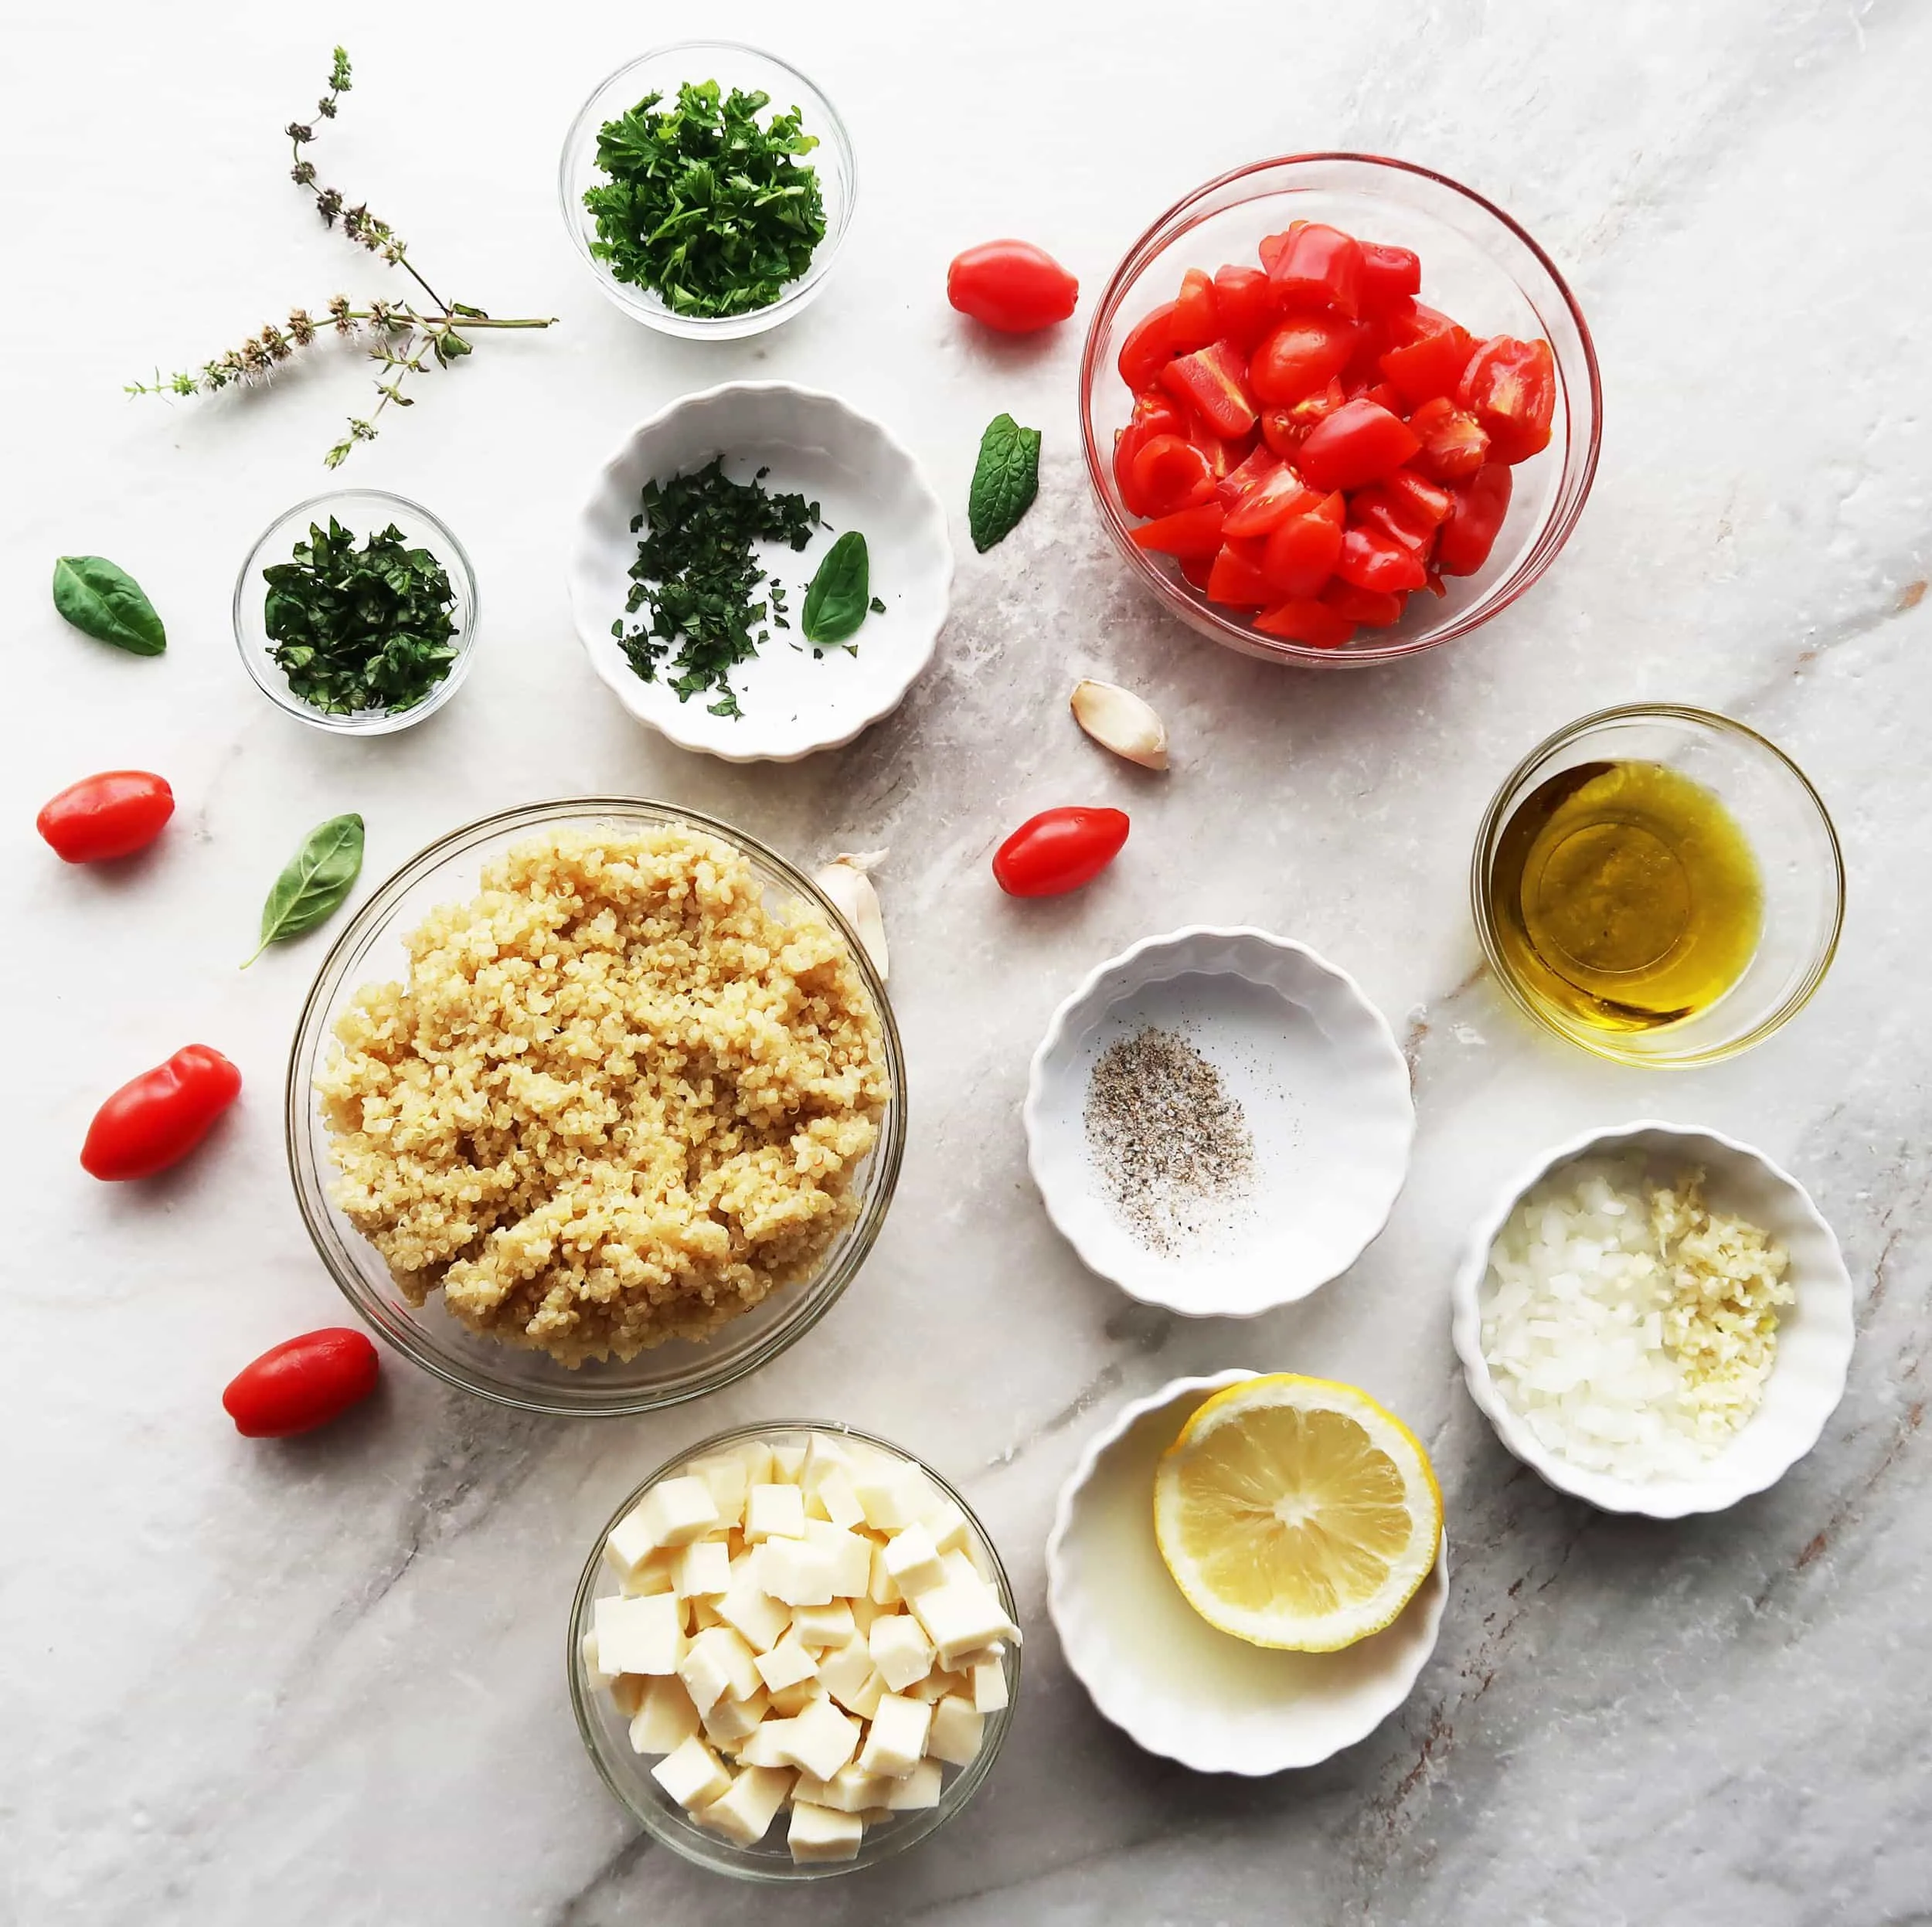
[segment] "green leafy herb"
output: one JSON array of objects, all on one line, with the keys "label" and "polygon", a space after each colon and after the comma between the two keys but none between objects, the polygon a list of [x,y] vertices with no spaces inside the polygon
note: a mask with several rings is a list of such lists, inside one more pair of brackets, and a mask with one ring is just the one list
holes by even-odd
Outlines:
[{"label": "green leafy herb", "polygon": [[138,583],[114,563],[99,556],[86,556],[57,558],[53,576],[53,598],[57,611],[66,621],[93,637],[134,654],[150,656],[162,654],[167,646],[164,624]]},{"label": "green leafy herb", "polygon": [[869,606],[870,613],[883,614],[886,613],[886,607],[882,598],[874,595],[871,599]]},{"label": "green leafy herb", "polygon": [[[288,310],[286,327],[274,323],[199,368],[126,386],[129,395],[188,396],[260,384],[293,354],[329,335],[367,339],[370,358],[379,364],[378,401],[366,418],[350,417],[345,433],[324,457],[328,467],[338,467],[359,444],[376,437],[376,421],[387,406],[410,407],[413,398],[402,393],[403,380],[430,364],[443,368],[472,352],[473,344],[456,328],[458,319],[468,331],[544,329],[555,324],[555,318],[494,318],[477,307],[444,300],[408,258],[406,246],[391,227],[361,203],[349,204],[340,189],[318,184],[315,167],[302,150],[316,138],[315,126],[297,121],[284,129],[291,143],[293,181],[311,195],[325,226],[340,227],[346,239],[406,273],[422,291],[423,305],[376,299],[359,308],[340,293],[330,299],[320,320],[299,306]],[[325,90],[314,109],[321,121],[336,118],[340,97],[352,90],[352,69],[345,49],[336,47]]]},{"label": "green leafy herb", "polygon": [[628,632],[621,618],[611,630],[639,677],[649,682],[667,668],[668,685],[682,702],[708,690],[719,692],[709,712],[728,718],[742,714],[727,678],[731,668],[753,657],[770,635],[764,624],[788,627],[782,588],[774,582],[762,598],[755,593],[769,577],[753,557],[752,544],[759,539],[781,542],[801,551],[822,519],[818,505],[795,493],[772,494],[764,488],[764,468],[747,484],[730,481],[719,457],[700,470],[645,484],[631,529],[642,531],[626,610],[647,610],[648,620]]},{"label": "green leafy herb", "polygon": [[366,827],[360,814],[349,814],[329,819],[312,831],[277,879],[264,906],[258,947],[241,967],[247,968],[271,944],[302,934],[325,921],[342,902],[352,888],[362,867]]},{"label": "green leafy herb", "polygon": [[806,591],[801,610],[801,630],[808,642],[823,645],[845,644],[862,625],[870,607],[883,609],[883,605],[869,600],[869,554],[865,535],[856,530],[840,535],[822,559]]},{"label": "green leafy herb", "polygon": [[1037,494],[1041,431],[1021,427],[1009,413],[996,416],[983,433],[969,495],[969,529],[977,551],[983,552],[1009,535],[1032,503]]},{"label": "green leafy herb", "polygon": [[608,182],[588,188],[583,198],[597,226],[591,253],[608,264],[615,279],[655,291],[674,312],[714,318],[767,308],[807,271],[827,229],[816,171],[798,160],[818,144],[802,130],[799,110],[774,115],[761,127],[756,117],[770,101],[764,92],[723,91],[716,80],[681,86],[675,108],[658,112],[663,95],[655,92],[598,131],[595,162]]},{"label": "green leafy herb", "polygon": [[286,674],[292,695],[328,714],[353,714],[374,709],[396,714],[417,705],[445,678],[455,658],[454,594],[447,572],[430,549],[409,546],[393,524],[356,548],[355,536],[332,516],[327,530],[311,523],[308,541],[296,544],[291,561],[267,568],[264,622],[274,660]]}]

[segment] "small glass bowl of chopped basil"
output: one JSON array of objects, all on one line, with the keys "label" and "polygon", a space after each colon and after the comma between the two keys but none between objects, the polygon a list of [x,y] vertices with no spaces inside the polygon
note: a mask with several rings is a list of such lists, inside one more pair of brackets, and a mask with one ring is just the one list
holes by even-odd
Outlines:
[{"label": "small glass bowl of chopped basil", "polygon": [[243,663],[258,687],[283,711],[317,727],[356,736],[387,734],[417,724],[447,702],[463,681],[471,663],[478,604],[474,573],[468,555],[448,528],[420,505],[383,491],[338,491],[299,503],[278,516],[253,545],[237,578],[233,600],[234,632]]},{"label": "small glass bowl of chopped basil", "polygon": [[558,185],[563,216],[573,242],[611,301],[651,327],[679,336],[728,340],[760,332],[794,315],[816,295],[836,256],[855,203],[855,175],[850,140],[828,100],[801,73],[774,56],[740,43],[692,40],[658,48],[616,71],[593,92],[573,122],[561,155]]}]

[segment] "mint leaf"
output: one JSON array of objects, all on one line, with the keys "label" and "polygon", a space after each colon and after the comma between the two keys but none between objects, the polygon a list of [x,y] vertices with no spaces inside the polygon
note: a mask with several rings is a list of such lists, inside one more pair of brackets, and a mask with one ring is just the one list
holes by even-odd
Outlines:
[{"label": "mint leaf", "polygon": [[990,423],[983,434],[969,495],[969,528],[976,550],[982,553],[1009,535],[1035,500],[1037,492],[1041,431],[1021,427],[1010,414],[1001,413]]}]

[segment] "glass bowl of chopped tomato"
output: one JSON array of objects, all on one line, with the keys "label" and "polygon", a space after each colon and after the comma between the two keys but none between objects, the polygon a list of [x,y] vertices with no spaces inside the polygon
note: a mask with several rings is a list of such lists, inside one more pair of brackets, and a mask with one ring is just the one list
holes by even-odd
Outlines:
[{"label": "glass bowl of chopped tomato", "polygon": [[1518,223],[1475,192],[1433,171],[1377,155],[1319,152],[1260,161],[1212,180],[1165,212],[1129,250],[1096,305],[1080,368],[1083,440],[1089,474],[1107,529],[1138,576],[1166,607],[1200,634],[1254,657],[1315,666],[1364,666],[1414,654],[1467,634],[1515,601],[1546,570],[1582,513],[1598,461],[1602,396],[1595,352],[1580,308],[1553,262]]},{"label": "glass bowl of chopped tomato", "polygon": [[[734,339],[762,332],[792,317],[816,297],[837,256],[852,215],[858,185],[852,141],[832,102],[804,74],[774,55],[736,42],[692,39],[659,46],[621,66],[595,87],[573,121],[559,159],[558,188],[563,216],[573,243],[609,301],[658,331],[692,338]],[[801,183],[779,181],[769,139],[774,119],[797,113],[799,133],[816,144],[792,161],[812,174],[819,202],[798,247],[794,223],[776,213]],[[749,143],[751,172],[719,186],[713,165],[729,141]],[[716,90],[674,124],[685,86]],[[587,192],[607,195],[615,186],[621,199],[600,215],[585,202]],[[657,165],[648,171],[621,159],[656,144]],[[619,211],[626,195],[634,211],[628,218]]]}]

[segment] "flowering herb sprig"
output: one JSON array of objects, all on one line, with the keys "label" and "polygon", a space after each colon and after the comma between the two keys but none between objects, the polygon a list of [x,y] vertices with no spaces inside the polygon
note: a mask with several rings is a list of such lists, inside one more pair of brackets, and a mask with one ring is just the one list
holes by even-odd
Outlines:
[{"label": "flowering herb sprig", "polygon": [[[421,301],[371,300],[359,307],[342,294],[332,297],[321,319],[300,307],[290,309],[285,324],[268,323],[257,334],[196,369],[127,385],[129,394],[189,396],[258,384],[270,377],[275,367],[325,335],[363,338],[379,369],[376,384],[379,399],[367,417],[350,417],[345,433],[324,458],[332,469],[342,464],[357,444],[376,438],[377,419],[388,406],[413,406],[413,397],[402,392],[405,379],[434,364],[441,368],[473,352],[468,335],[478,330],[547,328],[556,318],[494,318],[481,308],[444,300],[409,258],[406,243],[364,203],[349,203],[339,189],[322,184],[304,150],[317,138],[314,125],[298,121],[284,129],[293,147],[293,181],[311,193],[325,224],[407,274],[422,291]],[[345,49],[337,47],[325,91],[315,108],[319,120],[335,120],[340,97],[352,89],[352,69]]]}]

